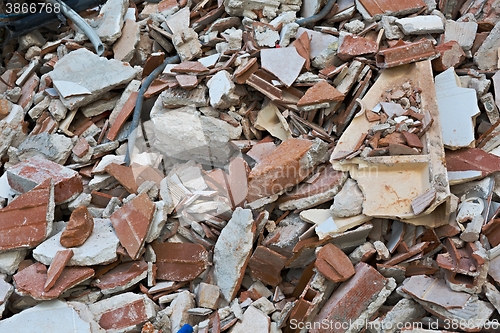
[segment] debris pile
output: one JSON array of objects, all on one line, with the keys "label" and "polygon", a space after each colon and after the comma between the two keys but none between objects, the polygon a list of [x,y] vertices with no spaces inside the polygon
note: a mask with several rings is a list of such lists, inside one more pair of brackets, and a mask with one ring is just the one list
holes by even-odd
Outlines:
[{"label": "debris pile", "polygon": [[[500,15],[496,1],[373,0],[173,1],[92,1],[74,17],[65,10],[69,25],[51,21],[10,40],[8,30],[19,17],[2,15],[0,87],[0,332],[117,332],[174,333],[194,330],[199,333],[392,332],[422,333],[432,331],[498,332],[500,324],[500,63]],[[4,2],[0,11],[8,14],[9,3]]]}]

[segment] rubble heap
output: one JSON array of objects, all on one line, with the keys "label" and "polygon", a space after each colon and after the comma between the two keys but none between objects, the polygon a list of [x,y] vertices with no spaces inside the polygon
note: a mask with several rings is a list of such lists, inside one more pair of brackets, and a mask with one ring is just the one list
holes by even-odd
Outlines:
[{"label": "rubble heap", "polygon": [[79,13],[106,47],[100,57],[88,37],[76,24],[47,24],[3,45],[0,69],[0,332],[115,332],[176,333],[185,329],[201,333],[356,332],[497,332],[500,325],[500,59],[500,16],[497,0],[475,1],[297,0],[144,1],[108,0],[105,4]]}]

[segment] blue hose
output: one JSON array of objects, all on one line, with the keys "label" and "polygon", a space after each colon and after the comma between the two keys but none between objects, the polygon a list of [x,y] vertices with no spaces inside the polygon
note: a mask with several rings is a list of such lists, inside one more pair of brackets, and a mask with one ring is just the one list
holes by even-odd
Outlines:
[{"label": "blue hose", "polygon": [[177,333],[191,333],[193,332],[193,328],[192,326],[188,324],[184,324]]}]

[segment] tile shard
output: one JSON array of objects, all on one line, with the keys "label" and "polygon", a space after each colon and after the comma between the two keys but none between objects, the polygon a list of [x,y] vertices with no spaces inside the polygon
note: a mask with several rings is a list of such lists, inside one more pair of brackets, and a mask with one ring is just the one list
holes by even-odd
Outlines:
[{"label": "tile shard", "polygon": [[62,250],[57,252],[52,262],[47,271],[47,278],[44,285],[44,291],[46,292],[50,290],[54,285],[57,281],[57,280],[61,275],[66,265],[69,261],[73,255],[73,251],[70,249],[66,250]]},{"label": "tile shard", "polygon": [[315,268],[328,279],[336,283],[343,282],[347,280],[352,277],[355,273],[354,267],[351,262],[347,256],[344,252],[334,245],[329,243],[322,247],[318,252],[317,257],[315,263]]},{"label": "tile shard", "polygon": [[50,179],[43,182],[30,191],[20,195],[6,207],[0,210],[0,228],[1,232],[0,241],[0,251],[10,250],[35,247],[44,241],[50,234],[54,217],[54,188]]},{"label": "tile shard", "polygon": [[120,208],[111,215],[110,219],[112,223],[120,242],[132,259],[136,260],[139,256],[144,244],[154,213],[155,207],[146,193],[142,193]]},{"label": "tile shard", "polygon": [[[292,85],[300,74],[302,68],[305,63],[305,59],[299,54],[294,46],[290,46],[285,48],[263,49],[261,51],[261,56],[262,68],[273,74],[288,87]],[[282,66],[280,60],[283,59],[287,59],[287,66]]]},{"label": "tile shard", "polygon": [[453,150],[458,148],[469,147],[473,148],[475,140],[474,135],[474,131],[475,119],[480,112],[477,103],[476,92],[472,89],[461,87],[453,68],[450,68],[435,77],[436,94],[442,131],[443,143],[445,147]]},{"label": "tile shard", "polygon": [[48,179],[52,180],[55,189],[54,198],[57,204],[60,204],[71,200],[81,193],[83,189],[82,179],[80,175],[73,170],[39,156],[34,156],[26,160],[15,165],[7,170],[7,178],[11,187],[15,190],[21,193],[25,193]]},{"label": "tile shard", "polygon": [[308,106],[316,104],[336,102],[342,102],[344,98],[344,94],[340,93],[336,88],[331,85],[325,80],[321,80],[313,86],[306,91],[306,92],[297,103],[298,107]]},{"label": "tile shard", "polygon": [[94,269],[87,267],[68,267],[64,268],[59,277],[52,288],[47,291],[44,291],[44,287],[47,276],[47,270],[46,266],[38,262],[37,262],[20,271],[13,276],[13,280],[15,284],[17,292],[22,295],[28,295],[37,300],[49,300],[58,298],[63,292],[76,285],[90,278],[94,275]]},{"label": "tile shard", "polygon": [[425,2],[423,0],[411,1],[401,1],[396,3],[392,1],[388,0],[356,0],[356,7],[360,12],[366,20],[371,21],[377,20],[383,15],[392,15],[397,16],[410,14],[418,11],[426,6]]},{"label": "tile shard", "polygon": [[202,245],[190,243],[168,243],[170,242],[161,243],[156,241],[152,243],[152,247],[156,255],[156,265],[157,269],[156,274],[157,279],[173,281],[189,281],[193,280],[206,270],[208,266],[208,253]]},{"label": "tile shard", "polygon": [[314,166],[324,161],[326,154],[326,144],[320,140],[312,141],[292,138],[285,141],[277,148],[271,156],[267,156],[249,173],[248,184],[249,190],[247,200],[250,202],[263,198],[275,195],[295,185],[301,181],[312,172]]},{"label": "tile shard", "polygon": [[129,331],[137,328],[138,326],[155,317],[159,307],[150,299],[145,295],[139,295],[131,292],[127,292],[97,302],[89,305],[89,309],[94,317],[94,320],[98,322],[100,326],[108,332]]}]

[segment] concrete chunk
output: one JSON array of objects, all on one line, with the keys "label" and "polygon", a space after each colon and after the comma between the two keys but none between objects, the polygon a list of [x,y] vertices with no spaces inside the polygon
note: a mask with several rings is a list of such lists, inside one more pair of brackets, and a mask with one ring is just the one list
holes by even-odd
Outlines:
[{"label": "concrete chunk", "polygon": [[[48,74],[53,81],[62,80],[77,83],[87,89],[91,94],[72,96],[67,98],[61,97],[62,103],[70,110],[86,105],[93,101],[97,100],[107,92],[118,86],[128,83],[135,77],[136,73],[135,69],[126,64],[114,59],[109,60],[105,58],[100,57],[84,48],[72,52],[58,61],[55,66],[53,71]],[[89,67],[93,70],[88,71]],[[107,3],[109,6],[112,2]]]},{"label": "concrete chunk", "polygon": [[395,22],[401,29],[406,35],[414,35],[427,34],[440,33],[444,32],[444,27],[443,22],[439,16],[435,15],[421,15],[413,17],[409,17],[398,19]]}]

